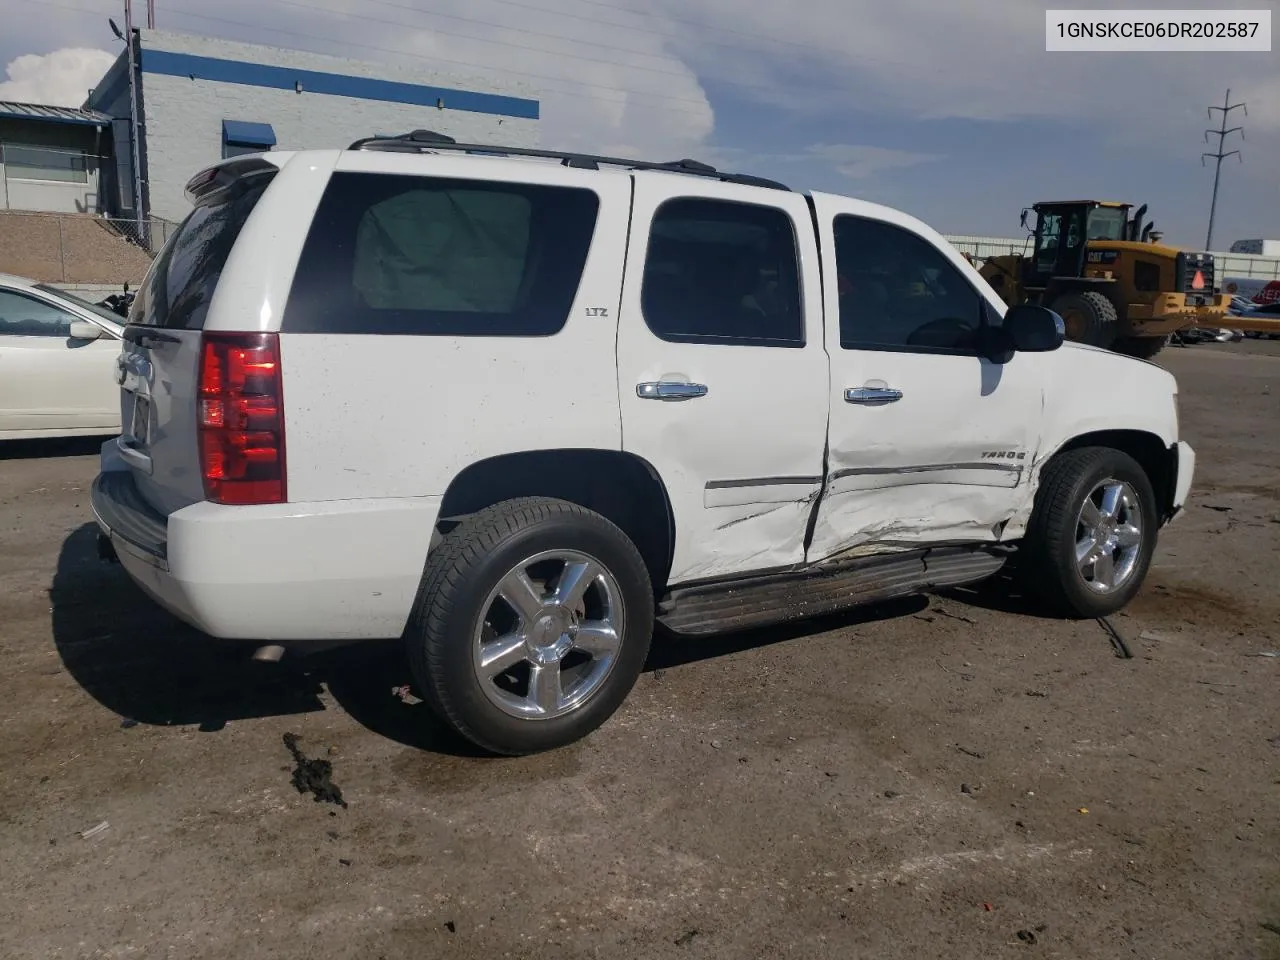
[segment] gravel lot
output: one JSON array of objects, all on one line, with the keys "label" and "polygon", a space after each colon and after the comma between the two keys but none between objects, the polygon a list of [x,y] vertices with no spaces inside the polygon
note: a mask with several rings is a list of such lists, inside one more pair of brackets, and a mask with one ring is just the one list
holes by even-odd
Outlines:
[{"label": "gravel lot", "polygon": [[[1280,959],[1280,659],[1257,656],[1280,647],[1280,341],[1169,349],[1160,359],[1181,378],[1183,428],[1201,460],[1190,509],[1167,532],[1144,594],[1115,622],[1136,656],[1121,660],[1100,626],[1042,620],[1001,589],[900,603],[806,625],[703,643],[658,642],[649,668],[621,713],[588,741],[551,755],[515,760],[479,759],[391,690],[409,680],[395,647],[336,650],[268,666],[182,627],[141,597],[119,569],[98,562],[87,499],[97,444],[19,445],[0,450],[0,950],[5,958],[141,957],[224,958],[617,957],[1119,958]],[[305,756],[330,760],[346,808],[295,791],[285,733],[297,733]]]}]

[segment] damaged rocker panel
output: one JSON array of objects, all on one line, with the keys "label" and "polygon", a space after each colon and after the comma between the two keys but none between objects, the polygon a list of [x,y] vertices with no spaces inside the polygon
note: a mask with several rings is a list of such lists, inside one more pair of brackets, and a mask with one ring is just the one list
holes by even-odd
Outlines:
[{"label": "damaged rocker panel", "polygon": [[657,620],[672,632],[685,635],[711,635],[805,619],[938,588],[962,585],[983,580],[999,571],[1006,561],[1006,551],[983,544],[929,548],[817,565],[796,570],[678,587],[669,590],[659,603]]}]

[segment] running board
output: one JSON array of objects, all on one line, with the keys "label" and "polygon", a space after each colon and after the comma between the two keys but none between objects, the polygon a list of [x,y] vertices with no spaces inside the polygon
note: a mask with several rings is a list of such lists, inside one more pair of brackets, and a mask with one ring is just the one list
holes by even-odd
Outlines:
[{"label": "running board", "polygon": [[674,633],[693,636],[725,633],[816,617],[867,604],[980,581],[1000,571],[1007,556],[984,547],[943,547],[820,565],[798,571],[672,588],[658,604],[657,621]]}]

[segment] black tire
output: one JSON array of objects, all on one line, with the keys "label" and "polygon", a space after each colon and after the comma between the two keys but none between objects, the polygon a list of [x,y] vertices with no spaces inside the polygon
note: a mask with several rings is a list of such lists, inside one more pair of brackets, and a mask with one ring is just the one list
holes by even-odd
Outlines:
[{"label": "black tire", "polygon": [[1074,341],[1108,349],[1112,348],[1117,338],[1118,316],[1114,304],[1103,294],[1092,291],[1070,291],[1062,294],[1054,300],[1051,309],[1062,316],[1066,325],[1068,338]]},{"label": "black tire", "polygon": [[[575,504],[547,498],[522,498],[493,505],[464,520],[431,552],[405,638],[412,674],[425,700],[438,715],[464,737],[490,753],[515,756],[559,748],[589,735],[616,712],[638,679],[647,657],[654,626],[655,602],[648,571],[636,547],[620,529],[602,516]],[[492,610],[491,595],[503,578],[526,559],[550,551],[582,554],[600,564],[617,590],[620,645],[599,685],[570,713],[544,718],[514,716],[494,702],[486,684],[511,694],[490,678],[481,678],[474,651],[485,616]],[[564,627],[562,634],[552,629],[545,636],[565,638],[570,628],[547,622],[543,626]],[[533,677],[531,661],[511,667],[510,674],[525,666]],[[531,678],[527,693],[533,695]]]},{"label": "black tire", "polygon": [[[1045,603],[1052,613],[1069,618],[1090,619],[1113,614],[1128,604],[1141,588],[1149,568],[1157,539],[1159,520],[1153,485],[1141,466],[1129,455],[1110,447],[1085,447],[1059,454],[1046,465],[1042,473],[1032,516],[1023,543],[1024,562],[1020,566],[1025,586]],[[1130,572],[1113,592],[1101,593],[1092,589],[1076,561],[1078,522],[1085,498],[1105,481],[1112,479],[1128,485],[1140,515],[1140,541]]]},{"label": "black tire", "polygon": [[1161,352],[1170,343],[1171,337],[1167,335],[1162,337],[1121,337],[1116,340],[1113,349],[1117,352],[1140,359],[1149,360]]}]

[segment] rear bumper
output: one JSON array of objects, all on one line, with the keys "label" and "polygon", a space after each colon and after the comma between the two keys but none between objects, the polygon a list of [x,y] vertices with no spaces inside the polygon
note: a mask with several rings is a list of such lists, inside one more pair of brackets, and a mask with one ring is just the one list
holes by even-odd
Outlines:
[{"label": "rear bumper", "polygon": [[95,519],[127,573],[151,598],[180,619],[214,637],[239,640],[302,641],[393,638],[402,634],[418,589],[440,502],[440,497],[241,506],[195,503],[163,518],[139,496],[129,470],[105,469],[93,483],[91,502]]}]

